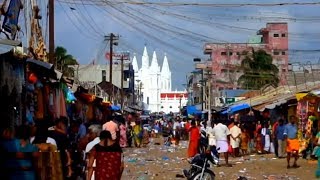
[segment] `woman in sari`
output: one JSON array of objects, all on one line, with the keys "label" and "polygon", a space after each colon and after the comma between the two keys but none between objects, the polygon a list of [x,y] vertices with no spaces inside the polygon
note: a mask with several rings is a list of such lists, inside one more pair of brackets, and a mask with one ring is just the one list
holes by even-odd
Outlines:
[{"label": "woman in sari", "polygon": [[141,126],[139,121],[137,121],[133,129],[134,135],[134,141],[137,148],[138,146],[138,149],[141,145],[141,144],[143,133]]},{"label": "woman in sari", "polygon": [[192,119],[191,126],[188,131],[189,131],[190,134],[188,151],[188,155],[189,159],[190,157],[194,157],[198,152],[199,146],[200,134],[199,129],[196,125],[196,122],[193,120]]},{"label": "woman in sari", "polygon": [[258,123],[258,124],[256,128],[256,132],[255,134],[256,138],[255,147],[258,154],[259,152],[259,154],[263,152],[262,136],[261,131],[262,128],[259,122]]},{"label": "woman in sari", "polygon": [[128,142],[127,137],[127,129],[125,125],[124,119],[122,120],[121,120],[119,128],[120,130],[120,137],[119,142],[121,147],[123,148],[127,147],[127,140]]},{"label": "woman in sari", "polygon": [[93,165],[95,158],[96,160],[95,175],[95,179],[98,180],[120,180],[121,178],[122,173],[124,169],[124,165],[122,155],[122,150],[118,143],[117,144],[115,140],[112,140],[111,133],[108,131],[102,131],[100,134],[100,142],[96,145],[93,148],[90,152],[88,164],[88,175],[87,179],[91,179],[91,178],[93,174]]}]

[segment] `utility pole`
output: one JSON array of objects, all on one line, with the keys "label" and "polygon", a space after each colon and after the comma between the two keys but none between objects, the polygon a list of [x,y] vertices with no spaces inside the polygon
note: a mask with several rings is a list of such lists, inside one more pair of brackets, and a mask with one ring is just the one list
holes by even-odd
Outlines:
[{"label": "utility pole", "polygon": [[49,63],[53,64],[55,63],[54,57],[55,59],[54,54],[55,47],[54,38],[55,38],[54,35],[54,0],[49,0],[48,2],[49,18]]},{"label": "utility pole", "polygon": [[[119,36],[116,36],[112,33],[111,32],[109,36],[105,36],[105,41],[109,41],[110,45],[109,43],[110,48],[109,67],[109,81],[112,87],[113,87],[112,75],[113,65],[113,45],[117,46],[118,44],[117,40],[119,40]],[[112,89],[112,93],[109,97],[109,101],[111,101],[112,103],[113,93],[113,88]]]},{"label": "utility pole", "polygon": [[124,58],[123,56],[125,55],[121,55],[121,110],[123,110],[124,102],[124,92],[123,90],[124,86],[123,88],[124,84],[123,86],[124,80],[124,71],[123,73],[124,69]]},{"label": "utility pole", "polygon": [[203,112],[204,108],[204,84],[205,86],[204,79],[204,71],[205,70],[201,69],[201,109]]}]

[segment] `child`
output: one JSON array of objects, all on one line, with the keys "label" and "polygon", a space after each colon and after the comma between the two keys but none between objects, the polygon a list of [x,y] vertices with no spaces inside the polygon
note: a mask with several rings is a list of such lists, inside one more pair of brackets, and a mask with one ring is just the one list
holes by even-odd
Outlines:
[{"label": "child", "polygon": [[248,133],[246,128],[242,128],[242,132],[240,138],[241,138],[241,142],[240,146],[242,155],[245,155],[249,152],[247,152],[249,140],[250,138],[249,133]]}]

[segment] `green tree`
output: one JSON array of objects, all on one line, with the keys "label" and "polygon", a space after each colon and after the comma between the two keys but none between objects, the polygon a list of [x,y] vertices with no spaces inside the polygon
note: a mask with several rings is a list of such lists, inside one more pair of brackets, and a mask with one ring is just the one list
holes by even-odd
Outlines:
[{"label": "green tree", "polygon": [[62,72],[65,76],[69,77],[73,77],[74,73],[74,68],[70,67],[70,66],[74,65],[78,65],[78,63],[76,59],[71,55],[66,52],[68,51],[64,48],[65,47],[57,46],[55,50],[56,68]]},{"label": "green tree", "polygon": [[243,72],[243,73],[238,80],[238,83],[241,88],[246,89],[251,89],[258,90],[262,88],[263,86],[267,85],[271,85],[277,87],[279,82],[279,75],[278,77],[279,70],[276,65],[272,64],[273,59],[271,55],[262,50],[255,51],[253,48],[251,52],[247,51],[242,52],[243,59],[242,60],[241,65],[240,67]]}]

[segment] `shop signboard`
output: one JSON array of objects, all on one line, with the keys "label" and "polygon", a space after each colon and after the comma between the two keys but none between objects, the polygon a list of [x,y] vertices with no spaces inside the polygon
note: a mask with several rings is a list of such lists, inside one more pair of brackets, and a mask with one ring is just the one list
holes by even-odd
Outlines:
[{"label": "shop signboard", "polygon": [[[123,57],[124,62],[125,61],[130,61],[130,53],[126,51],[120,52],[122,51],[113,53],[112,59],[114,64],[115,62],[116,64],[120,62]],[[109,61],[110,59],[110,52],[107,52],[105,56],[106,60]]]},{"label": "shop signboard", "polygon": [[235,102],[235,98],[225,98],[226,102],[225,100],[226,104],[230,104]]}]

